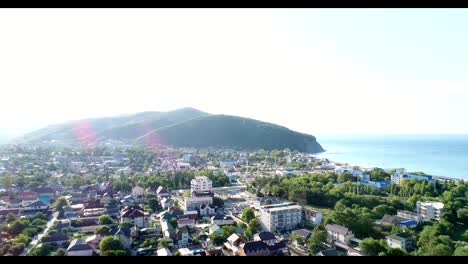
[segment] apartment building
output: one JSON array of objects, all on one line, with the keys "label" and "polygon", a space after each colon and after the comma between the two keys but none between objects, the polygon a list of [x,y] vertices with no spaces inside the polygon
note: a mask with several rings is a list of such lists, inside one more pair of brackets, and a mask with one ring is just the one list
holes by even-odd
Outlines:
[{"label": "apartment building", "polygon": [[271,232],[289,230],[293,230],[302,220],[302,207],[294,203],[284,203],[280,204],[268,205],[260,207],[260,223],[263,230]]}]

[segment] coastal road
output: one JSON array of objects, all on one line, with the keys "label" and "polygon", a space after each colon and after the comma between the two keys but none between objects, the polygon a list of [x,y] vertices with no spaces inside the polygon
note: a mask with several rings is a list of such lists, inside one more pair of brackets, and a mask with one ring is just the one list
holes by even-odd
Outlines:
[{"label": "coastal road", "polygon": [[24,256],[28,255],[34,246],[36,246],[41,239],[53,225],[57,219],[58,215],[58,212],[56,212],[52,214],[52,219],[47,222],[46,227],[40,234],[36,235],[34,239],[30,242],[29,246],[20,254],[20,256]]}]

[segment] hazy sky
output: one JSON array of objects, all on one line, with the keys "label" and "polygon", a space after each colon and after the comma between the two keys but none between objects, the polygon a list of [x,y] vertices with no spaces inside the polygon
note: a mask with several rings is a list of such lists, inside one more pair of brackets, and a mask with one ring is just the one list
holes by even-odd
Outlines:
[{"label": "hazy sky", "polygon": [[468,9],[145,9],[1,9],[0,17],[0,134],[20,133],[32,128],[73,119],[114,115],[143,111],[165,111],[189,106],[215,114],[232,114],[280,124],[295,130],[317,135],[331,133],[468,133]]}]

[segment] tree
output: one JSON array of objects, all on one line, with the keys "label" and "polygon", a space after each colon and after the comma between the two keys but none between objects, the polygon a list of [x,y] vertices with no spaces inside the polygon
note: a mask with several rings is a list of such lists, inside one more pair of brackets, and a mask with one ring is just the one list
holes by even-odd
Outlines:
[{"label": "tree", "polygon": [[460,222],[465,223],[463,224],[468,225],[468,208],[462,208],[458,210],[457,211],[457,218],[458,218]]},{"label": "tree", "polygon": [[243,220],[248,223],[249,222],[253,219],[255,218],[255,214],[253,209],[249,207],[247,208],[245,208],[242,213],[242,218],[241,216],[242,220]]},{"label": "tree", "polygon": [[105,236],[101,241],[99,245],[99,247],[102,253],[103,252],[117,250],[124,250],[124,248],[118,237],[114,236]]},{"label": "tree", "polygon": [[6,222],[9,223],[13,222],[19,219],[17,217],[16,215],[12,213],[8,213],[6,217]]},{"label": "tree", "polygon": [[302,246],[304,244],[304,240],[303,236],[302,236],[295,232],[294,231],[291,235],[291,237],[292,241],[296,241],[297,244]]},{"label": "tree", "polygon": [[459,243],[456,248],[453,254],[453,256],[468,256],[468,243],[464,242],[466,243]]},{"label": "tree", "polygon": [[110,228],[107,226],[102,226],[100,227],[95,230],[95,234],[98,234],[102,236],[107,236],[109,234]]},{"label": "tree", "polygon": [[119,228],[130,228],[134,227],[134,224],[133,223],[128,221],[126,221],[122,222],[119,226]]},{"label": "tree", "polygon": [[37,219],[37,218],[39,219],[46,220],[46,217],[44,213],[40,212],[36,213],[34,218]]},{"label": "tree", "polygon": [[14,183],[14,180],[11,174],[7,173],[9,174],[4,175],[2,179],[1,180],[2,185],[3,185],[9,195],[11,193],[11,189]]},{"label": "tree", "polygon": [[60,212],[60,211],[64,210],[62,209],[68,206],[68,202],[65,197],[62,196],[61,198],[60,196],[54,204],[55,209]]},{"label": "tree", "polygon": [[31,251],[29,255],[32,256],[48,256],[52,251],[53,247],[50,245],[46,243],[43,243],[36,247]]},{"label": "tree", "polygon": [[103,251],[101,255],[104,256],[126,256],[127,254],[128,253],[124,250],[106,250],[108,251]]},{"label": "tree", "polygon": [[106,214],[104,214],[100,216],[98,221],[99,225],[109,225],[114,223],[113,219],[108,215]]},{"label": "tree", "polygon": [[310,238],[308,239],[307,244],[308,248],[314,253],[318,251],[323,248],[323,244],[326,240],[327,236],[324,230],[316,229],[312,234]]},{"label": "tree", "polygon": [[153,198],[149,198],[151,199],[148,199],[148,204],[152,211],[155,212],[157,211],[158,207],[158,203],[157,199]]},{"label": "tree", "polygon": [[51,256],[65,256],[66,254],[66,253],[65,249],[61,248],[58,248],[55,252],[51,253]]},{"label": "tree", "polygon": [[170,220],[170,224],[175,228],[177,228],[177,218],[176,217],[172,217]]},{"label": "tree", "polygon": [[223,207],[224,205],[224,201],[223,199],[218,197],[214,197],[213,200],[213,205],[217,206],[218,207]]},{"label": "tree", "polygon": [[43,226],[47,224],[47,221],[44,220],[39,218],[35,218],[31,223],[31,225],[36,226]]},{"label": "tree", "polygon": [[398,248],[389,248],[386,255],[389,256],[406,256],[408,255],[407,252]]},{"label": "tree", "polygon": [[386,252],[386,248],[385,243],[382,239],[381,241],[371,238],[367,238],[362,240],[359,244],[360,249],[365,253],[371,256],[377,256],[382,252]]},{"label": "tree", "polygon": [[264,204],[267,205],[271,205],[272,204],[272,200],[269,198],[267,199],[266,199]]},{"label": "tree", "polygon": [[379,219],[383,217],[386,214],[392,215],[396,213],[396,211],[392,206],[388,206],[388,205],[383,204],[375,207],[372,211],[374,213],[375,217]]},{"label": "tree", "polygon": [[338,177],[337,181],[341,183],[346,182],[352,182],[356,181],[356,176],[355,176],[352,174],[348,172],[343,172],[345,173],[340,173],[338,176]]},{"label": "tree", "polygon": [[12,237],[16,236],[21,233],[24,228],[24,226],[17,220],[9,224],[9,226],[7,230],[7,233]]}]

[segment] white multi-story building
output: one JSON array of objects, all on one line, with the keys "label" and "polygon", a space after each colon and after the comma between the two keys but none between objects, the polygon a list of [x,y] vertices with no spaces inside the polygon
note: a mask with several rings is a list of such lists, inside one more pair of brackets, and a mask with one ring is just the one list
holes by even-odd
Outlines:
[{"label": "white multi-story building", "polygon": [[212,181],[205,176],[199,176],[194,179],[192,179],[191,184],[191,192],[211,192],[212,190]]},{"label": "white multi-story building", "polygon": [[301,222],[302,218],[302,207],[294,203],[286,203],[280,204],[268,205],[260,207],[260,223],[263,230],[271,232],[277,231],[288,230],[292,230]]},{"label": "white multi-story building", "polygon": [[437,220],[438,221],[440,220],[440,216],[442,213],[444,208],[444,204],[440,202],[430,201],[423,202],[419,201],[416,204],[417,209],[417,213],[422,217],[423,221]]}]

